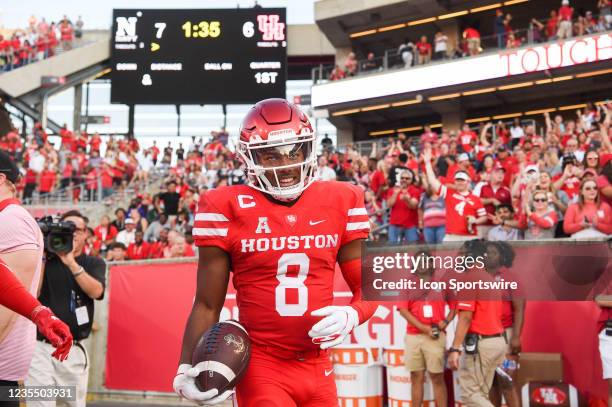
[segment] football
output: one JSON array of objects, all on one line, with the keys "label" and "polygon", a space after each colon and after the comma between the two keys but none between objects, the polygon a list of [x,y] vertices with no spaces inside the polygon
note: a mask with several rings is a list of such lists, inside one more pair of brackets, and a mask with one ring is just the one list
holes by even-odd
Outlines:
[{"label": "football", "polygon": [[196,386],[203,392],[216,388],[220,394],[227,390],[231,389],[239,382],[246,372],[251,354],[251,345],[249,337],[244,327],[234,319],[216,323],[216,324],[203,334],[194,351],[192,359],[192,366],[200,366],[205,368],[196,379]]}]

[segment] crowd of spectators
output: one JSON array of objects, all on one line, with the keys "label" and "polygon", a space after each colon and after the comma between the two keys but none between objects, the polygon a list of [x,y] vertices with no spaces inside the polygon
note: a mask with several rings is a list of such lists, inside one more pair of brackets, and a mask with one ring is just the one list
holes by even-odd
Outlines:
[{"label": "crowd of spectators", "polygon": [[[371,239],[400,243],[439,243],[443,241],[469,240],[478,237],[498,241],[602,237],[612,234],[612,147],[611,138],[612,104],[589,104],[568,117],[543,115],[540,127],[533,122],[483,123],[473,130],[466,124],[458,131],[441,130],[436,132],[426,125],[422,136],[408,138],[402,134],[390,140],[384,148],[381,143],[373,143],[370,155],[365,155],[349,144],[344,150],[335,149],[326,136],[318,162],[317,177],[323,181],[336,180],[350,182],[363,188],[373,231]],[[195,252],[191,230],[199,197],[208,190],[223,185],[242,184],[246,180],[239,160],[220,142],[218,134],[206,145],[194,141],[186,153],[180,148],[174,153],[188,158],[171,168],[163,190],[154,196],[144,193],[133,199],[129,207],[117,209],[114,219],[107,217],[89,232],[89,253],[104,255],[109,261],[192,256]],[[173,153],[166,147],[164,161]]]},{"label": "crowd of spectators", "polygon": [[20,136],[18,129],[14,128],[4,135],[0,135],[0,148],[8,152],[18,164],[23,175],[17,187],[25,204],[32,203],[35,192],[43,200],[57,194],[70,194],[73,202],[77,203],[81,199],[96,200],[100,193],[104,199],[112,194],[115,190],[123,188],[133,179],[139,166],[138,158],[139,148],[138,141],[132,136],[119,139],[111,137],[105,144],[105,155],[101,157],[102,137],[96,133],[90,135],[83,131],[74,132],[64,127],[58,132],[62,141],[53,145],[40,123],[36,123],[31,132],[25,139]]},{"label": "crowd of spectators", "polygon": [[43,16],[40,20],[33,14],[29,19],[27,28],[16,29],[9,35],[4,36],[0,34],[0,72],[6,72],[25,65],[54,56],[57,52],[59,47],[64,51],[72,49],[75,40],[82,37],[84,23],[80,15],[74,24],[66,15],[58,22],[47,22]]},{"label": "crowd of spectators", "polygon": [[208,142],[201,138],[191,137],[191,144],[186,149],[181,142],[175,149],[170,143],[161,149],[154,140],[152,147],[142,149],[134,136],[110,137],[104,143],[99,134],[89,135],[82,131],[73,132],[65,127],[60,130],[61,144],[55,147],[38,123],[24,142],[15,128],[0,137],[0,149],[7,151],[17,162],[23,175],[17,187],[19,196],[24,203],[30,203],[35,190],[40,195],[51,194],[58,189],[72,194],[75,202],[82,196],[87,200],[94,200],[100,192],[106,198],[129,184],[146,186],[149,177],[155,169],[165,177],[160,193],[152,195],[143,187],[126,208],[116,208],[114,220],[104,216],[98,225],[90,225],[86,253],[101,256],[110,261],[194,256],[194,248],[191,233],[197,199],[203,191],[223,185],[245,183],[244,173],[234,154],[227,149],[228,134],[223,127],[220,131],[213,131]]},{"label": "crowd of spectators", "polygon": [[386,230],[388,240],[395,243],[414,242],[438,243],[442,241],[471,239],[477,237],[499,240],[602,237],[612,234],[612,153],[611,134],[612,104],[588,105],[570,117],[544,115],[540,131],[531,123],[482,123],[478,129],[471,129],[466,123],[459,132],[443,130],[437,134],[428,125],[416,144],[402,133],[381,150],[375,142],[368,158],[349,146],[345,152],[323,153],[319,160],[319,177],[326,180],[337,179],[360,185],[365,189],[366,206],[375,230],[384,232],[373,234],[372,239],[382,239]]},{"label": "crowd of spectators", "polygon": [[[212,134],[211,141],[205,144],[201,138],[197,142],[194,136],[191,145],[186,152],[181,142],[175,152],[170,145],[164,148],[162,159],[158,162],[160,152],[155,144],[146,152],[151,168],[155,166],[166,166],[168,174],[159,193],[152,195],[146,191],[133,198],[128,207],[116,209],[114,220],[107,216],[103,217],[99,225],[89,230],[88,244],[87,249],[91,255],[102,255],[109,261],[137,260],[186,257],[195,256],[195,249],[192,231],[197,202],[202,194],[210,189],[225,185],[244,184],[245,174],[234,154],[227,149],[227,133],[223,130]],[[171,165],[173,153],[176,155],[176,164]],[[146,169],[141,167],[141,172],[146,174]]]},{"label": "crowd of spectators", "polygon": [[[336,150],[328,137],[322,139],[317,174],[321,181],[337,180],[350,182],[363,188],[373,231],[371,239],[402,243],[435,243],[479,237],[495,240],[544,239],[565,237],[580,238],[612,235],[612,154],[612,103],[589,104],[568,116],[543,114],[540,127],[535,122],[481,123],[477,129],[464,124],[458,132],[442,128],[437,132],[427,125],[422,136],[408,138],[402,133],[385,144],[374,142],[368,155],[361,154],[352,144]],[[24,166],[24,180],[19,187],[22,199],[27,200],[33,184],[44,193],[48,184],[69,184],[76,177],[92,180],[100,178],[108,193],[129,179],[145,180],[154,168],[163,168],[166,174],[161,191],[153,195],[145,189],[132,199],[128,207],[116,209],[114,217],[104,217],[99,224],[90,225],[87,253],[103,256],[110,261],[192,256],[195,252],[191,233],[198,200],[207,190],[221,186],[246,183],[242,163],[227,147],[228,133],[224,130],[213,133],[209,142],[194,138],[186,149],[181,142],[175,150],[170,144],[161,150],[155,143],[142,152],[136,138],[109,139],[104,159],[100,157],[100,137],[62,130],[62,145],[56,151],[38,126],[23,148],[19,150],[20,140],[14,131],[0,139],[0,148],[9,150]],[[42,169],[36,176],[33,168]]]},{"label": "crowd of spectators", "polygon": [[[606,31],[612,29],[612,0],[598,0],[597,15],[588,10],[578,12],[570,4],[569,0],[562,0],[560,8],[551,10],[548,18],[544,19],[532,18],[528,26],[518,29],[512,24],[513,16],[502,9],[496,9],[493,25],[493,37],[486,43],[492,48],[503,49],[515,49],[526,43],[538,43]],[[344,79],[362,72],[369,72],[383,69],[383,67],[402,67],[407,68],[445,59],[453,59],[477,55],[483,52],[485,45],[477,26],[472,25],[465,28],[461,33],[459,42],[453,45],[447,35],[439,30],[432,39],[423,34],[417,41],[407,37],[395,51],[384,56],[376,56],[373,52],[369,52],[365,60],[358,60],[354,52],[349,53],[343,65],[335,65],[328,78],[332,80]],[[382,58],[388,58],[386,65]]]}]

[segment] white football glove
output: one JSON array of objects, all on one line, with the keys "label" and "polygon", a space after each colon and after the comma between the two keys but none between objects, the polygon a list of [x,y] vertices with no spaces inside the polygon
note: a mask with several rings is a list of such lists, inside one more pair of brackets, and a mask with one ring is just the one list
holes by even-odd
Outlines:
[{"label": "white football glove", "polygon": [[201,406],[210,406],[219,404],[223,402],[233,394],[234,390],[228,390],[218,396],[218,389],[212,389],[206,392],[201,392],[197,387],[195,383],[195,379],[201,372],[201,370],[188,364],[181,364],[179,367],[173,382],[173,387],[175,391],[179,396],[195,403]]},{"label": "white football glove", "polygon": [[359,318],[356,310],[349,306],[327,306],[311,312],[311,316],[320,316],[324,318],[318,322],[310,329],[309,334],[314,344],[320,344],[321,349],[326,349],[337,345],[343,342],[347,335],[349,335],[353,329],[359,325]]}]

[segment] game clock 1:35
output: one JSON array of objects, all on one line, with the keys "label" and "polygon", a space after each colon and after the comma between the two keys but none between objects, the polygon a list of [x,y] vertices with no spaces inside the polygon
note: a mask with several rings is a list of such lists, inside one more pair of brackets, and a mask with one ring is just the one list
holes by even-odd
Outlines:
[{"label": "game clock 1:35", "polygon": [[218,38],[221,34],[221,25],[219,21],[202,21],[198,23],[193,23],[187,20],[182,26],[186,38]]}]

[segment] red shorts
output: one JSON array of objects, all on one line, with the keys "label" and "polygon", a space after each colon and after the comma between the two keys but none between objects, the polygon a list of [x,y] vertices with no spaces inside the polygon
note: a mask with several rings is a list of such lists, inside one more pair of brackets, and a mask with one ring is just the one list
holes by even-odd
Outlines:
[{"label": "red shorts", "polygon": [[250,363],[246,375],[236,387],[236,393],[234,397],[234,407],[338,407],[338,401],[332,364],[328,352],[322,352],[317,356],[313,355],[302,360],[286,354],[279,356],[277,352],[271,351],[260,346],[253,345]]}]

